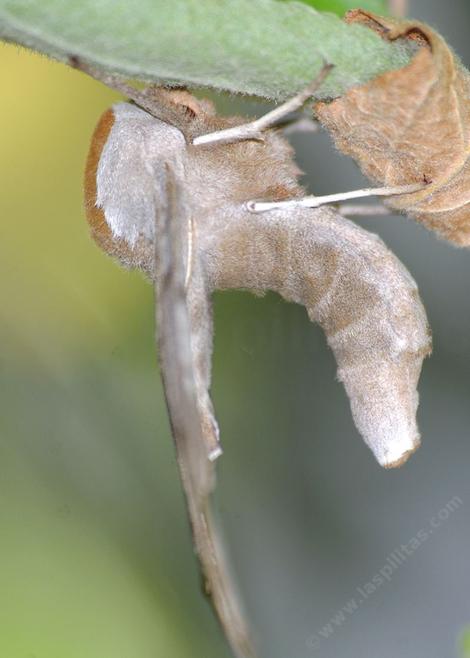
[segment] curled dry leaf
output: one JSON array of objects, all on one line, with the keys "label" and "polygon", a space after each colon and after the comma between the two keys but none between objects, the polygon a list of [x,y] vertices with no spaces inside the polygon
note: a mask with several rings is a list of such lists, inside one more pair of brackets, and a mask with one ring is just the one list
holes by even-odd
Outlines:
[{"label": "curled dry leaf", "polygon": [[365,174],[375,182],[391,187],[424,181],[430,183],[422,191],[389,199],[386,205],[402,211],[457,245],[470,247],[470,74],[460,63],[442,37],[428,26],[418,22],[381,17],[361,10],[354,10],[347,14],[345,20],[350,23],[358,23],[368,26],[387,40],[407,39],[416,42],[417,50],[410,64],[401,69],[383,74],[365,85],[354,88],[343,96],[329,103],[321,102],[316,105],[316,116],[331,133],[339,149],[356,160]]},{"label": "curled dry leaf", "polygon": [[205,583],[236,656],[250,656],[249,631],[233,592],[209,508],[209,495],[215,483],[212,459],[219,453],[218,433],[209,396],[212,337],[211,296],[215,289],[245,288],[256,292],[275,290],[286,299],[305,305],[310,318],[322,326],[338,363],[338,371],[348,393],[356,425],[379,462],[387,468],[401,464],[420,442],[415,418],[418,401],[416,386],[424,356],[430,351],[430,340],[425,313],[412,277],[381,241],[328,208],[275,210],[259,214],[250,213],[245,202],[256,197],[277,200],[303,195],[290,146],[276,130],[266,131],[264,144],[254,141],[196,146],[192,142],[196,136],[240,124],[241,118],[218,118],[209,104],[181,91],[158,91],[156,103],[167,103],[178,116],[172,126],[131,103],[119,103],[105,114],[95,132],[86,169],[86,208],[93,236],[100,246],[127,266],[142,268],[156,284],[162,372],[183,482],[186,491],[196,548],[203,568]]}]

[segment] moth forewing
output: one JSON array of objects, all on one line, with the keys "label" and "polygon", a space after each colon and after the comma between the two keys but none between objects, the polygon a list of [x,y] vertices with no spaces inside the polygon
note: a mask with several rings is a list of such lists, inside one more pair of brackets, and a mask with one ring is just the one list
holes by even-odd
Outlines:
[{"label": "moth forewing", "polygon": [[[205,590],[210,596],[223,628],[236,656],[246,658],[255,655],[250,641],[248,628],[226,563],[226,559],[211,511],[209,497],[215,485],[215,466],[208,457],[207,446],[214,440],[212,410],[208,394],[201,396],[201,387],[205,383],[205,361],[210,359],[209,336],[203,335],[210,325],[209,300],[197,252],[189,283],[186,279],[188,251],[187,227],[190,211],[190,202],[183,183],[170,165],[164,167],[165,182],[163,198],[159,188],[155,194],[156,212],[155,270],[156,320],[161,371],[183,485],[185,490],[196,550],[201,564]],[[201,315],[206,314],[206,320],[201,321]]]}]

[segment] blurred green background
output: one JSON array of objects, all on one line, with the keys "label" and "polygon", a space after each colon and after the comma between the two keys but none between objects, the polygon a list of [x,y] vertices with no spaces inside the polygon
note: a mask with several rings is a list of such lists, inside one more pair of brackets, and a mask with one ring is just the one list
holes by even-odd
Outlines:
[{"label": "blurred green background", "polygon": [[[176,658],[230,656],[210,609],[201,595],[156,362],[151,288],[140,275],[123,271],[95,247],[88,235],[82,204],[82,175],[90,137],[99,116],[118,97],[87,77],[12,46],[0,47],[2,149],[1,153],[0,236],[0,658]],[[335,364],[320,330],[308,322],[305,311],[270,294],[261,300],[239,292],[215,295],[214,395],[225,452],[219,464],[218,509],[250,619],[256,631],[261,657],[456,658],[470,617],[470,404],[470,252],[453,248],[403,217],[360,220],[361,225],[380,233],[417,279],[434,333],[434,355],[426,362],[420,386],[423,447],[401,471],[381,471],[356,433],[343,389],[335,380]],[[353,164],[333,151],[326,135],[293,136],[307,187],[318,194],[362,186],[364,181]],[[321,630],[384,564],[391,552],[428,525],[457,496],[462,502],[386,583],[325,639]],[[453,1],[451,12],[439,2],[412,1],[411,14],[437,25],[469,66],[470,7],[464,0]],[[221,97],[222,111],[263,112],[264,105]]]}]

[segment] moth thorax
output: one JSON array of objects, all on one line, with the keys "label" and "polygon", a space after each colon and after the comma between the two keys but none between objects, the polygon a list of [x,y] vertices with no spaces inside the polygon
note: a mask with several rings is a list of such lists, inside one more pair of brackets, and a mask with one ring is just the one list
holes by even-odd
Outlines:
[{"label": "moth thorax", "polygon": [[106,252],[119,256],[121,251],[125,251],[125,257],[142,242],[153,243],[154,237],[155,215],[159,201],[163,193],[166,167],[169,162],[176,172],[181,172],[186,146],[184,137],[178,129],[157,119],[131,103],[118,103],[103,114],[92,138],[85,175],[85,191],[87,215],[94,238]]}]

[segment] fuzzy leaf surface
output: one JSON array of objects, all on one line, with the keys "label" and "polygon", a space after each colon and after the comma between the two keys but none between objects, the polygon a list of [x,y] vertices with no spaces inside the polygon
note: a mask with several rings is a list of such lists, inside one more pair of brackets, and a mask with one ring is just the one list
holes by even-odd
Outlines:
[{"label": "fuzzy leaf surface", "polygon": [[93,64],[142,80],[208,87],[276,99],[281,99],[293,94],[313,79],[325,60],[335,65],[335,70],[322,88],[322,96],[333,97],[388,70],[399,68],[409,62],[409,52],[405,45],[387,43],[376,34],[360,25],[346,25],[335,15],[316,11],[305,4],[272,0],[142,0],[136,3],[125,0],[82,0],[76,3],[65,0],[0,0],[0,38],[21,44],[63,61],[71,55],[80,57]]}]

